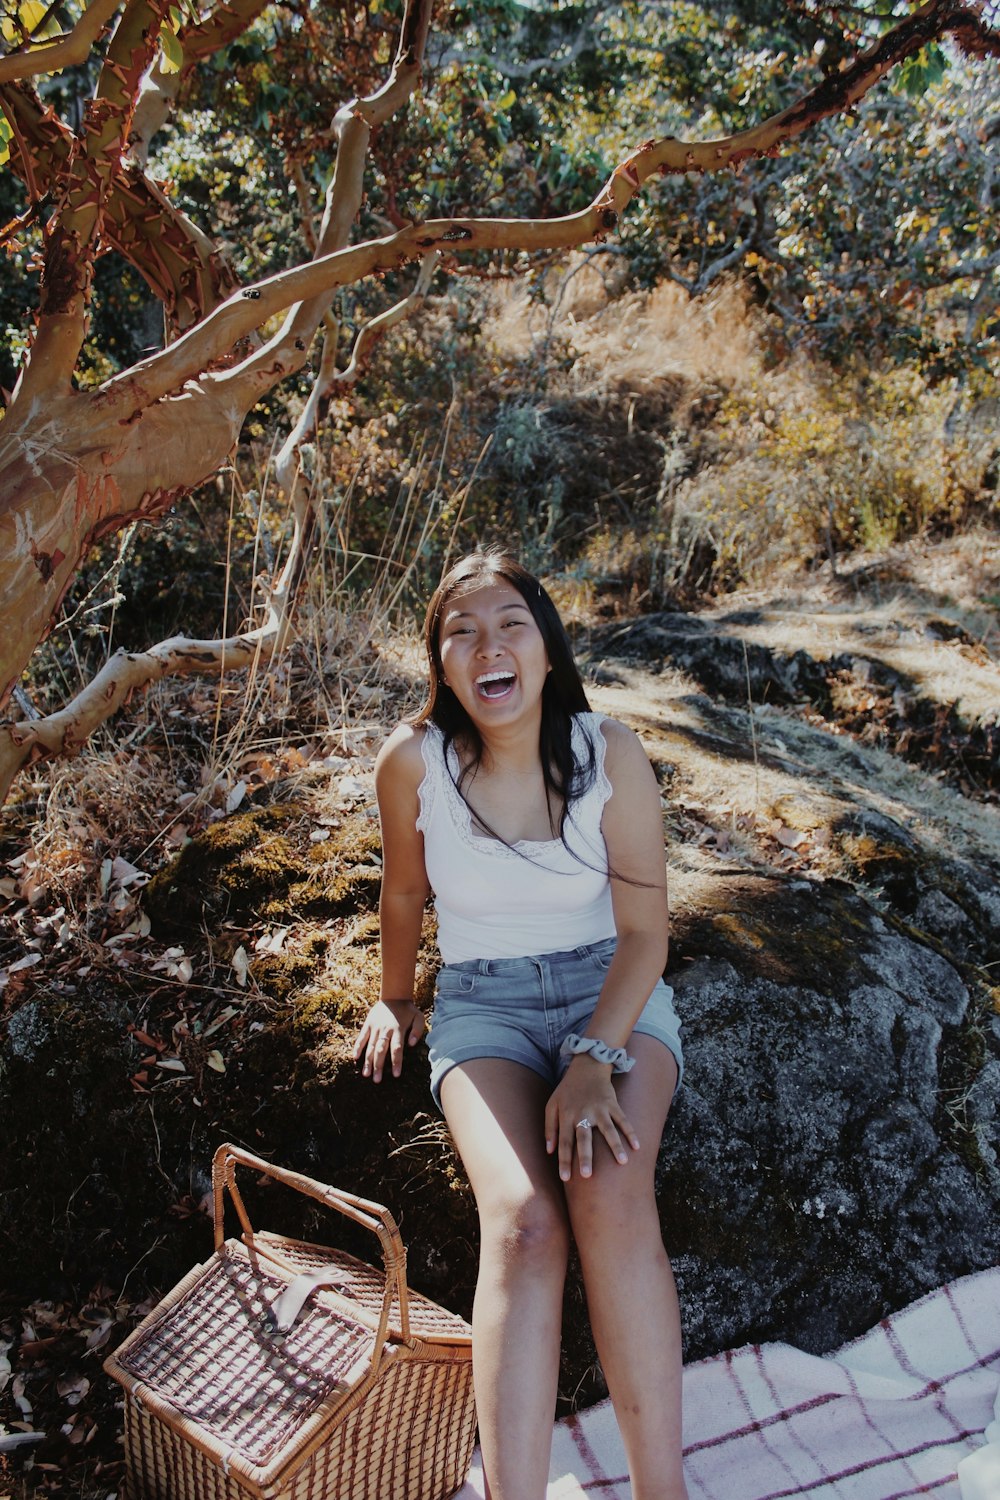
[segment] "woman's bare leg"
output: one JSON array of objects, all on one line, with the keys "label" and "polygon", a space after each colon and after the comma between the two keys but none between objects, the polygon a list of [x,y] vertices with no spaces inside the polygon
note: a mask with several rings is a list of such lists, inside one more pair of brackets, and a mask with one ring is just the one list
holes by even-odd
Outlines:
[{"label": "woman's bare leg", "polygon": [[550,1087],[528,1068],[502,1059],[481,1059],[453,1068],[442,1082],[441,1097],[446,1119],[475,1194],[481,1226],[480,1266],[473,1315],[473,1366],[480,1436],[489,1500],[545,1500],[558,1379],[562,1300],[568,1252],[568,1227],[565,1202],[553,1161],[544,1150],[543,1114]]},{"label": "woman's bare leg", "polygon": [[636,1034],[629,1044],[637,1066],[615,1080],[621,1102],[641,1144],[625,1166],[615,1161],[601,1139],[594,1139],[594,1175],[584,1180],[576,1171],[565,1187],[572,1227],[580,1255],[593,1332],[628,1458],[633,1500],[687,1500],[682,1470],[681,1411],[681,1328],[674,1281],[662,1240],[654,1190],[654,1174],[660,1140],[676,1079],[676,1063],[666,1047],[653,1038]]}]

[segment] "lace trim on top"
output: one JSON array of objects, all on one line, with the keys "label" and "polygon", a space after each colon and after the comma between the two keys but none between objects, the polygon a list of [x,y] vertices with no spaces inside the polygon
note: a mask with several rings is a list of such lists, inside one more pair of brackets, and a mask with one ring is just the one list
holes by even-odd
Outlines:
[{"label": "lace trim on top", "polygon": [[[509,846],[495,837],[475,833],[471,809],[460,793],[456,784],[460,766],[454,745],[449,746],[447,764],[440,753],[444,738],[443,733],[433,722],[427,722],[421,748],[426,770],[417,792],[420,810],[416,826],[418,831],[425,832],[430,820],[438,785],[442,786],[452,821],[462,841],[472,848],[502,858],[542,855],[562,842],[558,837],[544,840],[519,840]],[[607,742],[600,728],[604,715],[593,713],[587,715],[574,715],[572,722],[572,749],[578,762],[586,758],[589,745],[594,747],[594,781],[575,805],[587,797],[598,796],[602,809],[614,791],[605,771]],[[568,818],[575,822],[571,806]]]}]

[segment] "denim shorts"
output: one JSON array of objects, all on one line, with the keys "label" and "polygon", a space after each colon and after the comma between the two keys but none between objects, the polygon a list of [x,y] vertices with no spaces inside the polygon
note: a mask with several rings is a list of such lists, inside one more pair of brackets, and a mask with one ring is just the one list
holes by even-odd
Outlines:
[{"label": "denim shorts", "polygon": [[[615,937],[566,951],[521,958],[474,959],[444,966],[439,970],[429,1043],[432,1094],[440,1109],[440,1083],[453,1066],[480,1058],[504,1058],[531,1068],[554,1086],[568,1064],[558,1056],[561,1043],[568,1034],[584,1032],[593,1013],[616,947]],[[678,1064],[678,1086],[683,1067],[679,1020],[673,1005],[673,990],[660,979],[634,1027],[634,1032],[655,1037],[669,1049]]]}]

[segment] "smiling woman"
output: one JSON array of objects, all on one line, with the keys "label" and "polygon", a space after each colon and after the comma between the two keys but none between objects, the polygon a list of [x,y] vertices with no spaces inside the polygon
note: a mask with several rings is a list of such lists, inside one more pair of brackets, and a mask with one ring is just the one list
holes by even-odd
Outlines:
[{"label": "smiling woman", "polygon": [[661,1239],[653,1179],[659,1140],[681,1069],[679,1025],[663,975],[669,934],[659,792],[642,746],[625,726],[591,712],[563,625],[542,584],[504,554],[476,553],[449,571],[429,603],[425,631],[430,681],[425,706],[391,735],[375,763],[383,846],[381,921],[382,997],[361,1028],[354,1052],[366,1077],[399,1076],[405,1049],[422,1038],[425,1020],[411,998],[425,900],[434,892],[441,957],[430,1042],[432,1095],[442,1108],[476,1195],[482,1230],[480,1271],[473,1316],[473,1360],[480,1433],[490,1500],[539,1500],[545,1494],[559,1358],[561,1300],[571,1233],[579,1250],[594,1334],[628,1454],[634,1500],[685,1500],[680,1433],[680,1324],[673,1279]]},{"label": "smiling woman", "polygon": [[534,705],[540,719],[541,687],[550,668],[542,634],[523,598],[511,585],[501,582],[479,588],[451,603],[445,610],[440,629],[442,670],[447,674],[443,679],[469,711],[466,697],[470,688],[476,699],[515,707],[519,697]]}]

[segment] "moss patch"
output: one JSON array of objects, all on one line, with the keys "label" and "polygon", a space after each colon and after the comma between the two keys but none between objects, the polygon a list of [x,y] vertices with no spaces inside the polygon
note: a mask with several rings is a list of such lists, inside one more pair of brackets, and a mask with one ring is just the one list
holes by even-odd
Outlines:
[{"label": "moss patch", "polygon": [[292,921],[305,917],[331,917],[377,906],[380,879],[378,827],[374,821],[361,814],[345,815],[336,839],[312,844],[309,834],[317,827],[312,814],[300,804],[286,804],[251,810],[219,821],[189,842],[146,888],[144,904],[158,933],[169,938],[189,935],[192,929],[207,924]]}]

